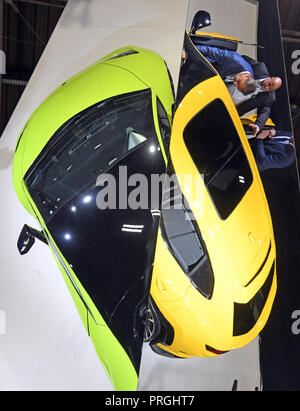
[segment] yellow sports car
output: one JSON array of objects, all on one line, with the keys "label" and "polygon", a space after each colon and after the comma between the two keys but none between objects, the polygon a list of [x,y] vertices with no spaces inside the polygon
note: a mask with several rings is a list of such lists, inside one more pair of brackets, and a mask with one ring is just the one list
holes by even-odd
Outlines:
[{"label": "yellow sports car", "polygon": [[[275,297],[277,284],[276,278],[275,245],[272,223],[267,201],[254,158],[236,109],[224,83],[216,71],[200,54],[189,49],[189,56],[192,60],[189,70],[182,67],[179,83],[180,103],[175,113],[170,146],[170,157],[164,189],[161,222],[156,249],[151,289],[146,338],[154,351],[161,354],[179,357],[212,357],[247,344],[259,334],[266,323]],[[185,44],[188,48],[190,39],[188,35]]]}]

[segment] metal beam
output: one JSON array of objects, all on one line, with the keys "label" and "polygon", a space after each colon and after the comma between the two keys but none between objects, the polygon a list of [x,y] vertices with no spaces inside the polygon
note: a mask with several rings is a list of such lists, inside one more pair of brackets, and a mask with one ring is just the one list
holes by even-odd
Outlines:
[{"label": "metal beam", "polygon": [[284,36],[300,37],[300,31],[293,30],[289,30],[283,29],[281,31]]},{"label": "metal beam", "polygon": [[44,47],[46,44],[44,40],[43,40],[32,26],[26,19],[21,12],[16,4],[11,0],[6,0],[4,1],[11,5],[12,8],[16,13],[22,20],[27,26],[35,35],[39,40]]},{"label": "metal beam", "polygon": [[293,30],[289,30],[283,29],[281,30],[282,36],[282,40],[286,42],[295,43],[300,43],[300,31]]},{"label": "metal beam", "polygon": [[282,40],[286,42],[295,43],[300,43],[300,38],[296,39],[298,38],[286,37],[282,37]]},{"label": "metal beam", "polygon": [[[53,3],[49,3],[45,1],[37,0],[16,0],[17,2],[30,3],[32,4],[44,6],[58,8],[63,8],[66,6],[63,4]],[[6,3],[11,4],[11,0],[4,0],[5,2]]]},{"label": "metal beam", "polygon": [[22,80],[10,79],[6,78],[2,78],[2,84],[18,86],[23,86],[25,87],[28,83],[28,81]]}]

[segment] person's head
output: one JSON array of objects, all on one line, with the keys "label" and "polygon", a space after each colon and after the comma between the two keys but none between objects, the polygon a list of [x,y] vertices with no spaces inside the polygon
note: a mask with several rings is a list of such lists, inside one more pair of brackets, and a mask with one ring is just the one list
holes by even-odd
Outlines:
[{"label": "person's head", "polygon": [[[234,84],[238,89],[238,90],[244,94],[245,90],[249,90],[247,91],[247,94],[249,94],[255,90],[257,85],[255,81],[250,74],[251,73],[241,73],[235,76]],[[250,85],[253,82],[255,82],[255,87]],[[251,91],[248,91],[252,88],[250,87],[255,88]],[[249,85],[248,87],[246,86]]]},{"label": "person's head", "polygon": [[265,79],[260,82],[262,90],[265,91],[269,91],[276,90],[280,88],[282,84],[282,81],[280,77],[270,77]]},{"label": "person's head", "polygon": [[252,79],[245,80],[243,83],[243,90],[239,90],[246,96],[255,92],[257,88],[257,84],[256,80]]}]

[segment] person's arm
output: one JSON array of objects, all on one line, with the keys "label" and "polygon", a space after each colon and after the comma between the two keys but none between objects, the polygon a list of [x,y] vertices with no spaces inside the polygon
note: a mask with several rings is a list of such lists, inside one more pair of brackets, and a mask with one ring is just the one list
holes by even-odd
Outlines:
[{"label": "person's arm", "polygon": [[269,118],[270,117],[271,107],[267,106],[263,106],[265,107],[259,108],[257,114],[257,118],[254,124],[255,125],[258,127],[258,133],[261,131]]},{"label": "person's arm", "polygon": [[206,59],[212,64],[223,64],[224,55],[225,53],[220,49],[216,47],[201,45],[195,45],[195,46]]},{"label": "person's arm", "polygon": [[270,117],[271,107],[275,99],[275,92],[271,90],[268,94],[263,92],[254,98],[251,98],[243,102],[236,107],[238,112],[239,116],[242,116],[251,111],[257,108],[257,118],[254,124],[258,127],[257,132],[261,131],[269,117]]},{"label": "person's arm", "polygon": [[[257,118],[254,124],[259,127],[258,128],[258,132],[262,130],[270,116],[272,104],[274,103],[276,98],[275,91],[270,91],[272,92],[268,92],[267,98],[264,97],[266,97],[263,92],[261,95],[257,96]],[[260,104],[260,99],[263,100],[261,101],[266,100],[264,104]]]},{"label": "person's arm", "polygon": [[276,130],[276,134],[275,132],[274,136],[278,137],[282,136],[291,137],[293,136],[293,132],[292,131],[288,131]]},{"label": "person's arm", "polygon": [[224,75],[228,75],[243,72],[249,72],[252,77],[254,76],[252,68],[250,64],[245,60],[236,52],[211,46],[200,45],[196,45],[196,47],[201,53],[211,64],[216,65],[222,68],[222,74],[224,71]]},{"label": "person's arm", "polygon": [[243,59],[248,62],[251,66],[253,70],[255,78],[258,79],[260,79],[270,77],[269,71],[265,63],[264,62],[260,62],[248,56],[244,55],[242,55]]},{"label": "person's arm", "polygon": [[254,136],[258,136],[257,135],[263,128],[267,121],[270,116],[271,108],[267,106],[263,106],[262,108],[258,109],[257,114],[257,118],[255,122],[255,123],[249,125],[252,129]]}]

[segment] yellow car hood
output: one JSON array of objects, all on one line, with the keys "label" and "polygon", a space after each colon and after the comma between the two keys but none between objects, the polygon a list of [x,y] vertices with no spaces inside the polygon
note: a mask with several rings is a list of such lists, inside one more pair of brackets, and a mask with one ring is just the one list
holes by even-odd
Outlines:
[{"label": "yellow car hood", "polygon": [[254,182],[243,199],[231,215],[224,223],[229,227],[223,231],[226,236],[234,258],[235,265],[239,274],[239,281],[244,287],[248,284],[256,274],[265,258],[268,251],[271,239],[271,232],[270,234],[271,222],[268,214],[266,211],[266,207],[263,196],[257,195],[260,188],[256,187]]}]

